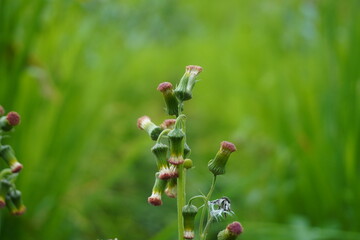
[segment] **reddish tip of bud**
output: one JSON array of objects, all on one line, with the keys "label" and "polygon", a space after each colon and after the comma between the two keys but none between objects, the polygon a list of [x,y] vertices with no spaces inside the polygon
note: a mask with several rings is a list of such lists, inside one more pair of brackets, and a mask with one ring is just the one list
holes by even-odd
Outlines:
[{"label": "reddish tip of bud", "polygon": [[15,165],[11,167],[11,169],[12,173],[16,173],[21,171],[23,167],[23,165],[19,163],[16,163]]},{"label": "reddish tip of bud", "polygon": [[151,119],[147,116],[144,116],[140,117],[137,121],[137,127],[142,130],[143,130],[142,124],[146,121],[151,121]]},{"label": "reddish tip of bud", "polygon": [[9,112],[7,115],[7,120],[9,124],[9,125],[14,126],[18,125],[20,122],[20,115],[16,112]]},{"label": "reddish tip of bud", "polygon": [[176,119],[166,119],[161,125],[162,128],[165,129],[169,128],[175,124],[176,123]]},{"label": "reddish tip of bud", "polygon": [[186,70],[189,71],[196,71],[198,73],[202,72],[203,68],[202,70],[202,67],[195,65],[188,65],[187,67],[186,65]]},{"label": "reddish tip of bud", "polygon": [[13,215],[19,216],[24,214],[26,211],[26,207],[21,207],[21,208],[14,212],[13,211]]},{"label": "reddish tip of bud", "polygon": [[163,92],[167,90],[172,88],[174,86],[169,82],[163,82],[162,84],[161,82],[157,88],[158,91]]},{"label": "reddish tip of bud", "polygon": [[166,190],[165,188],[165,193],[168,197],[172,198],[176,198],[177,197],[177,193],[176,190],[167,188]]},{"label": "reddish tip of bud", "polygon": [[154,206],[161,206],[162,204],[162,200],[156,197],[152,197],[152,196],[148,198],[148,203],[149,203]]},{"label": "reddish tip of bud", "polygon": [[3,107],[0,105],[0,115],[4,115],[5,111]]},{"label": "reddish tip of bud", "polygon": [[234,222],[230,224],[227,227],[227,228],[229,231],[230,232],[234,235],[238,235],[242,233],[243,232],[243,228],[241,224],[238,222]]},{"label": "reddish tip of bud", "polygon": [[232,143],[227,141],[223,141],[222,143],[221,141],[221,148],[228,150],[231,152],[237,151],[236,150],[236,146]]},{"label": "reddish tip of bud", "polygon": [[6,202],[4,200],[0,200],[0,208],[2,208],[6,206]]}]

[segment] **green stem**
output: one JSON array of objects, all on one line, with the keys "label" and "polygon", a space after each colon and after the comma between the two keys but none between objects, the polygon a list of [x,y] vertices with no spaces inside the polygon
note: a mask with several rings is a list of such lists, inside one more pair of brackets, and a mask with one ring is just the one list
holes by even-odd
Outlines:
[{"label": "green stem", "polygon": [[208,230],[213,220],[213,217],[210,217],[208,220],[206,225],[205,226],[203,233],[201,237],[201,239],[205,239],[204,240],[206,239]]},{"label": "green stem", "polygon": [[[215,187],[216,179],[216,175],[213,175],[212,183],[209,191],[206,197],[204,207],[201,214],[199,226],[200,239],[204,239],[206,238],[206,234],[205,229],[207,232],[207,228],[206,230],[208,223],[204,229],[203,227],[205,219],[205,215],[208,210],[208,202],[210,199],[212,194]],[[208,222],[209,224],[209,221]]]},{"label": "green stem", "polygon": [[178,170],[177,189],[177,203],[178,223],[178,236],[179,240],[183,240],[184,228],[183,223],[182,208],[184,207],[185,203],[185,197],[186,199],[185,192],[185,174],[183,164],[181,164],[178,166]]},{"label": "green stem", "polygon": [[157,142],[158,143],[162,142],[161,141],[161,138],[164,137],[162,136],[170,132],[170,129],[166,129],[162,131],[158,137]]},{"label": "green stem", "polygon": [[205,202],[206,198],[206,197],[202,195],[196,195],[198,196],[194,196],[189,199],[188,204],[189,205],[190,205],[192,201],[198,198],[202,198]]}]

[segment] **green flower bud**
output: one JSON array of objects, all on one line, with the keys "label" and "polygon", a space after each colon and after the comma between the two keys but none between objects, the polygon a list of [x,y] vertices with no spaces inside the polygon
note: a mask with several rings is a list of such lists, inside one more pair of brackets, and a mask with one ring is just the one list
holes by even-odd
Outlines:
[{"label": "green flower bud", "polygon": [[184,152],[184,139],[185,135],[183,131],[181,129],[177,128],[175,128],[168,133],[168,135],[170,142],[170,156],[169,160],[168,160],[171,164],[176,165],[182,164],[184,160],[183,156]]},{"label": "green flower bud", "polygon": [[0,182],[0,208],[2,208],[6,205],[5,200],[6,202],[6,196],[8,193],[11,186],[11,184],[8,180],[4,179],[3,178]]},{"label": "green flower bud", "polygon": [[1,130],[6,131],[10,131],[12,128],[20,123],[20,115],[16,112],[9,112],[7,115],[0,118],[0,126]]},{"label": "green flower bud", "polygon": [[225,166],[231,153],[237,150],[234,144],[230,142],[224,141],[222,143],[221,141],[221,146],[214,159],[210,160],[208,164],[208,167],[211,172],[215,175],[220,175],[225,173]]},{"label": "green flower bud", "polygon": [[193,167],[193,164],[192,160],[187,158],[186,160],[185,158],[183,165],[184,163],[184,168],[187,169],[189,169]]},{"label": "green flower bud", "polygon": [[177,194],[177,178],[172,178],[168,180],[167,185],[165,190],[165,194],[169,197],[172,198],[176,198]]},{"label": "green flower bud", "polygon": [[22,201],[21,194],[22,193],[18,190],[13,190],[15,191],[10,191],[6,197],[6,204],[13,215],[21,215],[26,212],[26,208]]},{"label": "green flower bud", "polygon": [[193,205],[185,205],[182,210],[182,213],[184,221],[184,238],[187,239],[193,239],[195,235],[194,233],[195,223],[195,217],[198,211],[198,209]]},{"label": "green flower bud", "polygon": [[0,155],[10,167],[12,172],[14,173],[18,172],[23,168],[22,164],[20,164],[15,156],[13,149],[8,145],[2,145],[4,146],[0,146]]},{"label": "green flower bud", "polygon": [[186,158],[190,156],[191,152],[191,150],[187,143],[185,143],[184,146],[184,158]]},{"label": "green flower bud", "polygon": [[243,232],[243,228],[241,224],[238,222],[234,222],[230,224],[226,227],[226,228],[218,233],[217,239],[220,240],[234,240]]},{"label": "green flower bud", "polygon": [[175,89],[175,94],[180,101],[184,101],[189,100],[192,98],[192,90],[197,80],[196,79],[197,75],[203,70],[200,66],[190,65],[186,67],[186,71],[179,83]]},{"label": "green flower bud", "polygon": [[168,82],[163,82],[158,86],[157,90],[163,93],[164,99],[165,101],[167,114],[171,115],[175,115],[178,116],[179,112],[178,113],[179,103],[174,93],[172,84]]},{"label": "green flower bud", "polygon": [[162,131],[160,127],[154,124],[148,116],[143,116],[138,119],[137,124],[138,128],[142,130],[145,130],[151,138],[151,139],[155,141],[158,137]]},{"label": "green flower bud", "polygon": [[159,178],[159,173],[156,173],[155,176],[155,182],[152,191],[152,195],[148,198],[148,202],[154,206],[158,206],[162,205],[162,203],[161,196],[165,189],[167,181]]},{"label": "green flower bud", "polygon": [[168,146],[164,144],[160,143],[156,143],[151,150],[156,157],[157,161],[157,165],[159,173],[159,178],[162,179],[176,178],[178,175],[177,168],[174,166],[169,166],[167,159]]}]

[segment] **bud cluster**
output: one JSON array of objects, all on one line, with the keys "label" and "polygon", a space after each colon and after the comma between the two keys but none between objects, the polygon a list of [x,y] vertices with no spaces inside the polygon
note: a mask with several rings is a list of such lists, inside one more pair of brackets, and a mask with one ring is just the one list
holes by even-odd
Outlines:
[{"label": "bud cluster", "polygon": [[3,145],[1,141],[14,127],[20,124],[20,115],[16,112],[10,112],[5,115],[5,109],[0,105],[0,158],[4,160],[8,168],[3,169],[0,173],[0,208],[7,206],[11,214],[16,215],[22,215],[26,211],[26,207],[24,205],[22,201],[21,193],[17,188],[16,190],[15,181],[20,171],[22,170],[23,166],[17,159],[14,151],[10,145]]},{"label": "bud cluster", "polygon": [[[184,108],[183,102],[192,99],[192,91],[197,81],[197,77],[202,71],[201,66],[189,65],[179,82],[174,89],[172,82],[163,82],[158,85],[157,90],[162,93],[165,104],[165,111],[168,115],[177,117],[164,120],[161,124],[157,125],[147,116],[143,116],[138,119],[137,124],[138,128],[145,131],[155,143],[151,149],[156,161],[156,167],[155,179],[151,194],[147,202],[154,206],[159,206],[163,204],[162,197],[163,193],[170,198],[177,198],[178,218],[179,240],[184,239],[195,239],[195,218],[199,209],[201,209],[201,214],[199,226],[200,239],[205,240],[211,221],[225,219],[227,215],[234,216],[234,212],[230,208],[230,200],[226,197],[211,201],[210,198],[215,184],[216,176],[224,174],[226,165],[231,153],[235,152],[236,148],[233,143],[226,141],[221,142],[219,150],[214,158],[208,162],[208,170],[213,174],[213,183],[207,196],[204,195],[192,197],[186,205],[185,188],[186,184],[185,177],[187,171],[193,168],[193,161],[189,158],[191,150],[187,143],[185,121],[186,117],[182,112]],[[232,225],[230,224],[227,229],[219,233],[220,239],[234,239],[243,231],[238,231],[238,226],[235,221]],[[197,198],[202,198],[204,201],[203,205],[199,208],[190,203]],[[206,211],[208,214],[207,222],[205,228],[203,226]]]}]

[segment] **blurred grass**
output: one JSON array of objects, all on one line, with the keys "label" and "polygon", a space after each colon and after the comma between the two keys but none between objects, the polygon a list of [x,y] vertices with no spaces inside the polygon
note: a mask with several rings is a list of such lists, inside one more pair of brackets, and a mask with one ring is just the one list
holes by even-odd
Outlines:
[{"label": "blurred grass", "polygon": [[[155,89],[158,83],[165,81],[176,83],[183,73],[185,64],[199,64],[205,69],[194,91],[194,99],[187,103],[189,141],[196,167],[189,175],[189,192],[196,194],[207,189],[210,183],[205,163],[215,154],[221,140],[234,141],[240,149],[229,163],[228,174],[221,178],[214,197],[225,194],[230,197],[237,217],[245,225],[244,239],[360,239],[359,139],[360,135],[359,82],[360,41],[359,1],[242,1],[210,2],[141,0],[135,1],[69,1],[49,1],[35,0],[30,4],[24,1],[0,0],[0,103],[8,110],[15,110],[22,114],[22,123],[6,142],[11,143],[24,166],[18,185],[22,191],[28,210],[25,216],[15,219],[2,209],[0,239],[124,239],[130,235],[135,239],[169,239],[174,237],[175,202],[167,198],[162,208],[152,208],[146,202],[152,186],[154,163],[150,152],[151,142],[134,126],[138,117],[147,113],[159,124],[165,117],[161,97]],[[227,223],[218,223],[215,228],[222,229]]]}]

